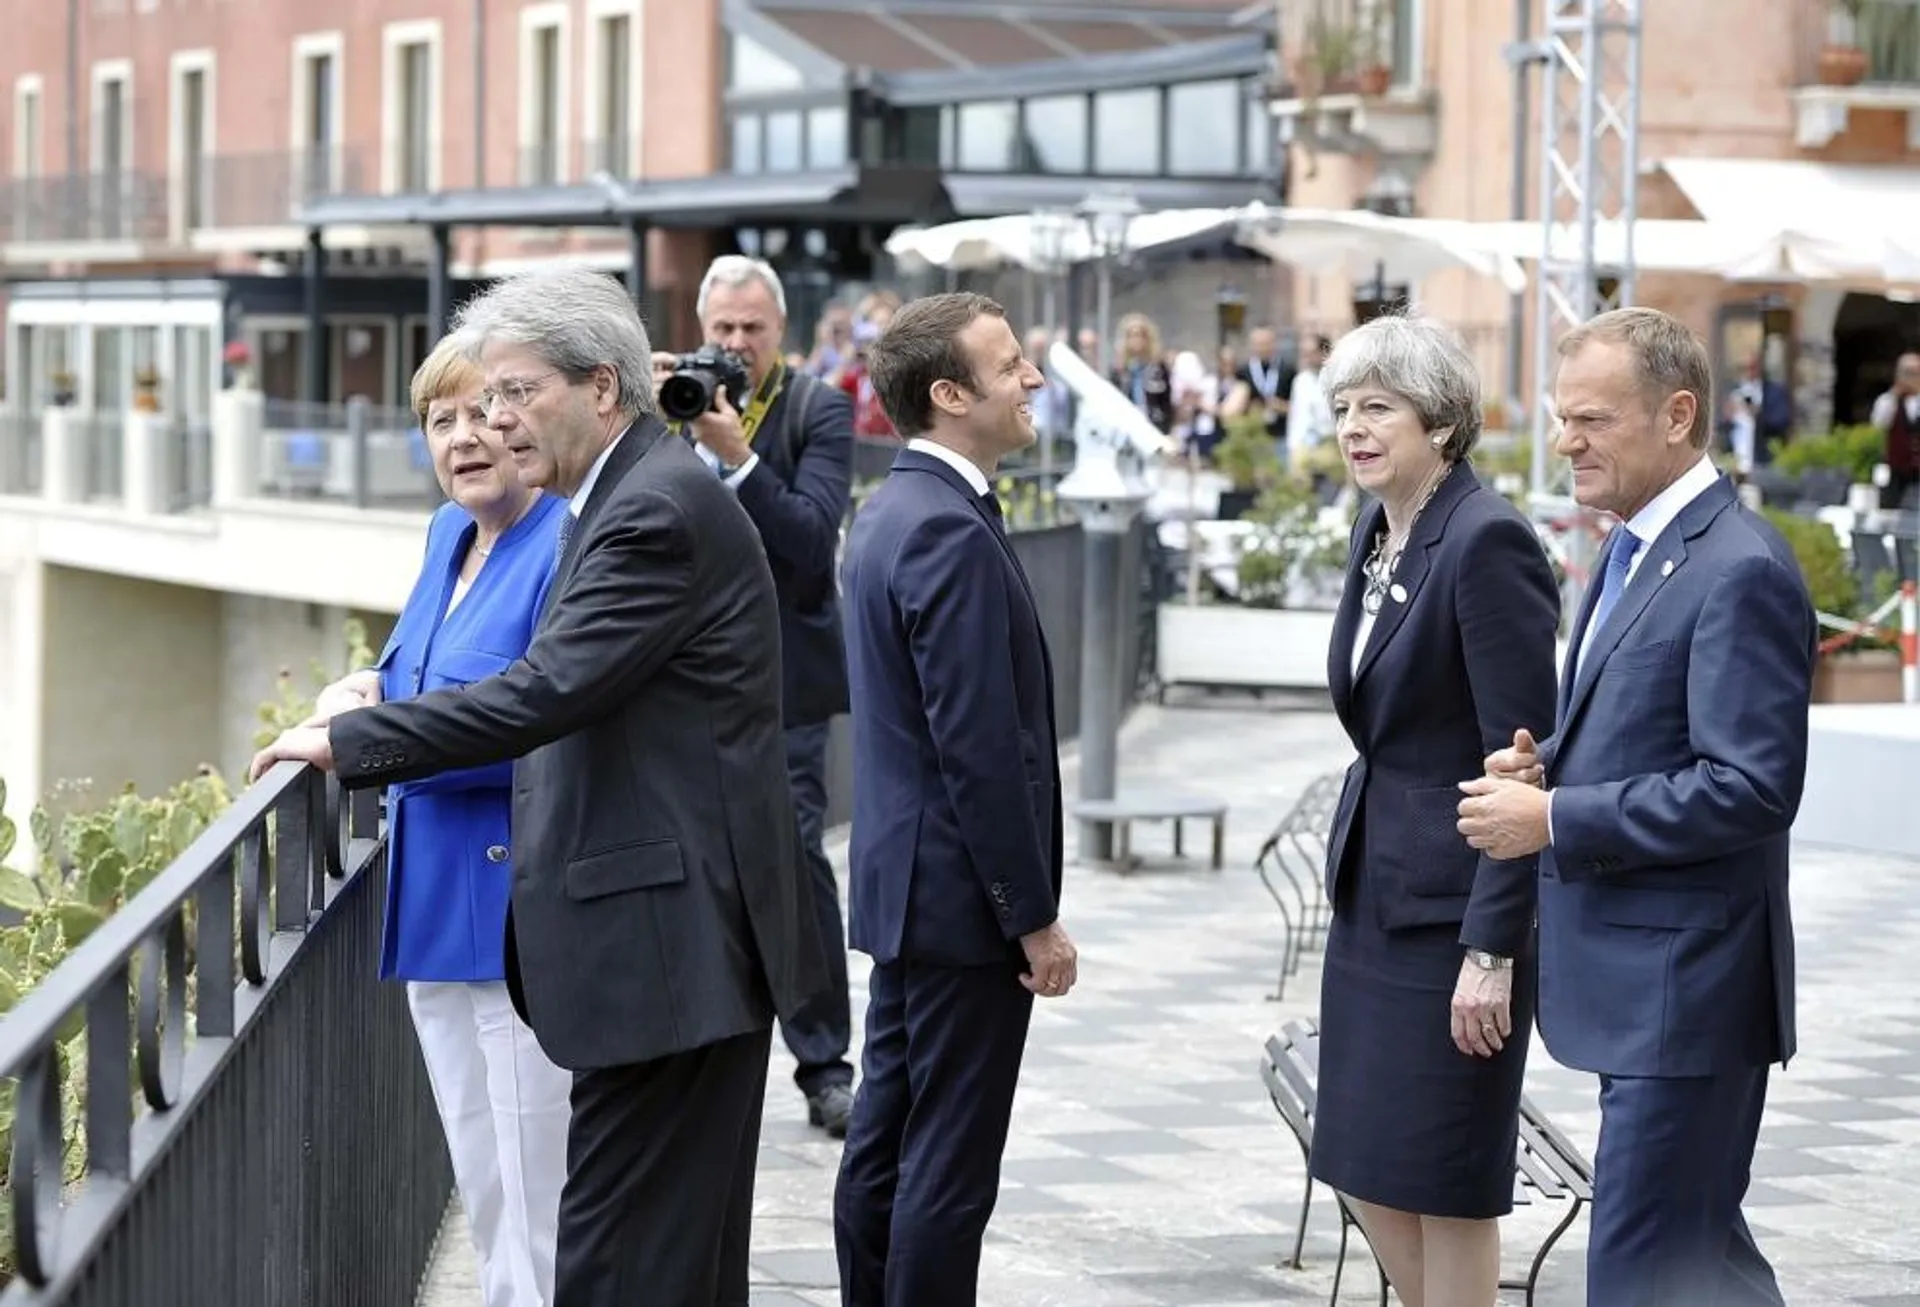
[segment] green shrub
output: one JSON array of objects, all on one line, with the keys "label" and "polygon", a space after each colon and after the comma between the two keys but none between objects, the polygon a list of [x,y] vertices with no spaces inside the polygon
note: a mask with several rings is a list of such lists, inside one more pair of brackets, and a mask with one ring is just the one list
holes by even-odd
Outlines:
[{"label": "green shrub", "polygon": [[1836,428],[1826,433],[1799,433],[1790,441],[1773,443],[1773,465],[1782,475],[1797,476],[1815,469],[1834,469],[1846,472],[1853,484],[1871,484],[1874,467],[1884,460],[1886,434],[1870,424]]}]

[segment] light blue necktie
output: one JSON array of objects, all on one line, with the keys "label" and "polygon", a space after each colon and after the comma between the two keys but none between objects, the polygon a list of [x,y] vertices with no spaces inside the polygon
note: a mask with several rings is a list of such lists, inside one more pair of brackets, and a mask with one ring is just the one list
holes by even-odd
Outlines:
[{"label": "light blue necktie", "polygon": [[570,508],[563,509],[563,516],[556,535],[555,556],[556,565],[562,560],[577,522]]},{"label": "light blue necktie", "polygon": [[1588,641],[1601,630],[1619,600],[1627,582],[1631,563],[1644,543],[1623,524],[1609,540],[1608,557],[1600,596],[1590,619]]}]

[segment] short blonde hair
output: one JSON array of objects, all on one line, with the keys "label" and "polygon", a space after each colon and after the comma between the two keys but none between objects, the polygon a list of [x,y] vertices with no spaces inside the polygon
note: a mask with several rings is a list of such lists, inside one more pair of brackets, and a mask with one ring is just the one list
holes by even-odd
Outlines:
[{"label": "short blonde hair", "polygon": [[1163,352],[1161,336],[1157,326],[1153,320],[1144,313],[1132,312],[1122,317],[1116,327],[1117,338],[1113,344],[1116,355],[1124,354],[1126,336],[1135,326],[1140,327],[1147,337],[1149,359],[1156,361],[1160,360]]},{"label": "short blonde hair", "polygon": [[1687,391],[1695,397],[1695,412],[1689,433],[1690,445],[1703,450],[1710,444],[1713,388],[1710,363],[1705,345],[1682,322],[1659,310],[1635,306],[1604,313],[1572,328],[1557,342],[1557,355],[1564,360],[1594,341],[1620,345],[1634,357],[1640,388],[1650,404],[1659,405],[1676,392]]},{"label": "short blonde hair", "polygon": [[410,407],[424,430],[430,406],[434,401],[459,397],[480,388],[484,374],[470,356],[469,342],[457,335],[449,335],[442,338],[415,372],[410,385]]}]

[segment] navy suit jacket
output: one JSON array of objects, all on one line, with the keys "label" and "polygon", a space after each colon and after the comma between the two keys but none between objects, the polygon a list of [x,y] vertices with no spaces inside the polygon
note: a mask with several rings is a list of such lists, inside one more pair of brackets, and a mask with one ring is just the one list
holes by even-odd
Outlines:
[{"label": "navy suit jacket", "polygon": [[853,432],[852,402],[845,393],[809,377],[790,375],[751,445],[761,460],[735,489],[759,533],[773,574],[781,627],[784,725],[791,727],[822,723],[849,708],[834,566],[851,491]]},{"label": "navy suit jacket", "polygon": [[1352,655],[1365,583],[1361,568],[1385,519],[1377,501],[1361,512],[1329,654],[1329,677],[1336,713],[1360,755],[1349,769],[1334,818],[1327,867],[1329,899],[1363,848],[1383,930],[1459,923],[1462,944],[1514,958],[1533,930],[1536,860],[1495,861],[1475,852],[1458,832],[1459,781],[1482,773],[1486,753],[1510,744],[1518,727],[1545,737],[1553,722],[1559,597],[1552,570],[1533,528],[1505,499],[1480,485],[1469,463],[1454,466],[1418,519],[1392,580],[1406,597],[1385,599],[1355,674]]},{"label": "navy suit jacket", "polygon": [[1788,1059],[1795,1050],[1794,951],[1788,892],[1789,832],[1802,794],[1817,626],[1802,575],[1786,543],[1765,521],[1741,506],[1724,477],[1693,501],[1644,553],[1619,602],[1583,658],[1576,654],[1600,587],[1592,586],[1573,629],[1574,675],[1563,679],[1556,735],[1541,747],[1552,804],[1553,846],[1541,855],[1539,1026],[1554,1058],[1571,1067],[1618,1076],[1700,1076]]},{"label": "navy suit jacket", "polygon": [[1051,664],[1027,578],[1000,523],[958,471],[934,457],[907,449],[898,455],[890,475],[854,519],[843,577],[855,768],[849,887],[849,944],[882,963],[906,960],[961,966],[1024,962],[1018,939],[1055,922],[1061,890],[1062,828]]}]

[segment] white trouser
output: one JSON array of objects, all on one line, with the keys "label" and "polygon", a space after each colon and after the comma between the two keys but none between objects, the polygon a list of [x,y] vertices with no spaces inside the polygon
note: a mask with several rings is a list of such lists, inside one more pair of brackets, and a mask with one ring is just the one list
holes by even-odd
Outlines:
[{"label": "white trouser", "polygon": [[477,1250],[485,1307],[543,1307],[552,1302],[559,1200],[565,1175],[572,1075],[551,1063],[513,1010],[505,983],[408,982],[408,1001],[450,1151],[455,1180]]}]

